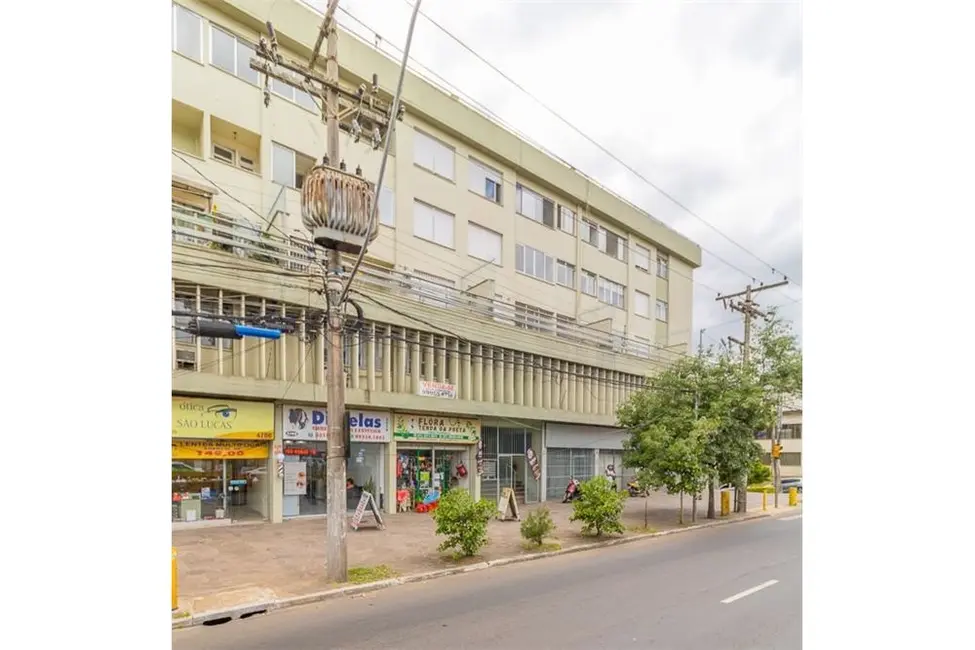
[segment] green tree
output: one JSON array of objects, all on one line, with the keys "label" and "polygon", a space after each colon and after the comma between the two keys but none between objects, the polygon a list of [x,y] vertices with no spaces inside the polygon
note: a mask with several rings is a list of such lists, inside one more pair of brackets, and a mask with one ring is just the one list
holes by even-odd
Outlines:
[{"label": "green tree", "polygon": [[[767,415],[767,408],[755,374],[726,353],[718,355],[709,349],[696,356],[681,358],[648,380],[648,386],[634,395],[617,410],[617,421],[631,433],[624,444],[624,464],[640,469],[644,479],[655,485],[678,491],[683,483],[694,496],[707,484],[709,493],[708,518],[715,518],[715,483],[741,484],[742,492],[749,467],[760,455],[761,449],[754,439],[755,431],[760,430]],[[669,479],[670,466],[680,467],[679,478]]]},{"label": "green tree", "polygon": [[436,524],[436,534],[446,536],[444,540],[439,546],[439,550],[458,549],[463,556],[474,556],[487,542],[487,528],[496,506],[487,500],[475,501],[466,489],[455,488],[444,493],[437,508],[432,514]]},{"label": "green tree", "polygon": [[623,533],[625,529],[622,523],[621,518],[627,493],[619,490],[605,476],[599,475],[583,483],[580,498],[573,502],[573,513],[569,521],[583,521],[582,533],[587,534],[595,533],[597,537],[605,533]]},{"label": "green tree", "polygon": [[683,498],[684,494],[696,495],[702,490],[707,480],[706,469],[702,461],[705,436],[701,434],[700,420],[691,421],[691,427],[689,431],[668,430],[660,426],[653,426],[635,436],[634,447],[639,450],[641,467],[639,474],[640,480],[655,489],[665,488],[672,494],[677,492],[680,496],[679,523],[684,524],[684,511]]},{"label": "green tree", "polygon": [[521,523],[520,530],[522,537],[529,541],[534,543],[540,547],[543,543],[545,538],[551,534],[556,528],[555,524],[547,507],[543,506],[529,513],[525,520]]},{"label": "green tree", "polygon": [[768,483],[772,477],[772,472],[771,468],[760,461],[755,461],[752,465],[749,471],[748,480],[748,485],[762,485]]},{"label": "green tree", "polygon": [[768,420],[761,428],[767,431],[773,431],[777,425],[777,412],[788,399],[802,397],[802,351],[790,324],[779,316],[776,309],[772,308],[768,312],[767,318],[759,324],[754,338],[751,359],[758,383],[770,408],[767,414]]},{"label": "green tree", "polygon": [[[765,399],[765,395],[753,366],[744,366],[729,354],[717,355],[711,370],[716,385],[721,389],[710,397],[706,405],[706,416],[713,426],[708,444],[709,458],[713,475],[719,483],[731,483],[737,486],[738,492],[737,510],[744,511],[747,505],[747,476],[752,464],[761,457],[761,447],[755,440],[755,434],[767,426],[770,414],[774,414],[774,406]],[[709,517],[713,516],[709,505]]]}]

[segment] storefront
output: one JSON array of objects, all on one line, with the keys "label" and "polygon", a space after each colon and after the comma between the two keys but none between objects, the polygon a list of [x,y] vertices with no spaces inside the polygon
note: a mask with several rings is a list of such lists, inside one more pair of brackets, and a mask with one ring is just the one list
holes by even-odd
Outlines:
[{"label": "storefront", "polygon": [[482,458],[481,497],[497,502],[504,487],[512,488],[519,503],[537,503],[540,499],[540,459],[536,456],[534,467],[531,461],[534,453],[542,448],[542,432],[540,428],[536,429],[524,427],[499,426],[483,423],[481,429]]},{"label": "storefront", "polygon": [[479,493],[474,466],[474,453],[480,434],[480,421],[474,418],[398,413],[394,415],[393,433],[396,443],[396,509],[400,511],[408,510],[423,511],[447,491],[456,488],[468,489],[475,497]]},{"label": "storefront", "polygon": [[545,452],[543,462],[545,470],[546,500],[561,499],[571,477],[584,482],[596,475],[606,475],[607,466],[612,465],[616,475],[617,488],[623,489],[634,472],[622,466],[623,441],[626,437],[626,432],[618,428],[554,423],[546,423],[545,428]]},{"label": "storefront", "polygon": [[219,399],[173,396],[172,401],[172,520],[174,525],[223,524],[238,521],[260,521],[269,519],[270,484],[270,446],[274,438],[274,404]]},{"label": "storefront", "polygon": [[[315,407],[299,405],[284,405],[282,409],[282,430],[284,462],[283,518],[326,514],[327,493],[326,484],[327,432],[327,412],[325,406]],[[352,478],[356,486],[374,494],[381,508],[386,497],[385,468],[391,434],[390,413],[353,410],[349,412],[351,445],[347,468],[347,477]]]}]

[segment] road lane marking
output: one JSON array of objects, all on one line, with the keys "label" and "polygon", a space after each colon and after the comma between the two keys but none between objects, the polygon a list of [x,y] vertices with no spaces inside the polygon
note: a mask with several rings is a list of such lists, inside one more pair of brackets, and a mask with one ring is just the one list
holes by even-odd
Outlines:
[{"label": "road lane marking", "polygon": [[761,590],[774,585],[779,581],[774,579],[738,593],[721,601],[722,604],[729,604],[743,598],[755,593]]},{"label": "road lane marking", "polygon": [[796,515],[785,517],[780,518],[780,521],[791,521],[796,520],[802,518],[801,514],[797,515]]}]

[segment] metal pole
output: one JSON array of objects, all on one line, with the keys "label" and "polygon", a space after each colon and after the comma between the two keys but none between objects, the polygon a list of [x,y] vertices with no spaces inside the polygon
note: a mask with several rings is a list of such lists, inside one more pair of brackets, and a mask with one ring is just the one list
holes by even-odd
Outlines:
[{"label": "metal pole", "polygon": [[[779,508],[779,495],[781,487],[781,475],[780,460],[777,456],[772,458],[773,474],[774,496],[774,507]],[[782,402],[780,398],[777,405],[777,418],[772,442],[773,448],[780,443],[783,414]]]},{"label": "metal pole", "polygon": [[[341,257],[338,250],[330,249],[327,253],[326,285],[327,313],[327,421],[326,500],[327,527],[326,544],[326,572],[329,582],[345,582],[347,578],[346,517],[346,463],[343,430],[343,422],[345,415],[345,390],[342,335],[343,315],[341,308],[342,281],[341,276]],[[332,165],[338,165],[340,160],[338,111],[339,105],[337,91],[329,85],[325,98],[327,154]],[[334,18],[323,28],[327,29],[325,77],[336,86],[340,80],[337,60],[338,46],[338,30]]]}]

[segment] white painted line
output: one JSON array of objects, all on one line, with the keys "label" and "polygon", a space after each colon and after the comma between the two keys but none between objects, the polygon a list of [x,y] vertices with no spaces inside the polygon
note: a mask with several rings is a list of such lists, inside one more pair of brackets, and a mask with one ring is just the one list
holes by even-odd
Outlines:
[{"label": "white painted line", "polygon": [[722,604],[729,604],[735,601],[748,596],[768,587],[772,586],[778,583],[778,580],[773,579],[734,595],[721,601]]},{"label": "white painted line", "polygon": [[787,517],[780,518],[780,521],[793,521],[802,518],[802,517],[801,513],[800,515],[795,515]]}]

